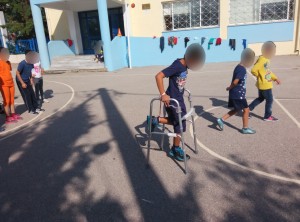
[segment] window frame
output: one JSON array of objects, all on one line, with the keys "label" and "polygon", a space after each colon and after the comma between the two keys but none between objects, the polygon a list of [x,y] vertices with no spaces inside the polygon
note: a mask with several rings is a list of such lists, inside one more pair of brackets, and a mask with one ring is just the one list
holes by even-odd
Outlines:
[{"label": "window frame", "polygon": [[[210,25],[206,26],[202,25],[203,20],[201,15],[202,11],[202,1],[204,0],[199,0],[200,7],[199,10],[199,18],[200,18],[199,22],[200,26],[192,26],[192,4],[191,0],[175,0],[171,1],[167,1],[161,2],[162,6],[163,17],[164,31],[165,32],[178,31],[187,30],[200,29],[211,28],[215,28],[220,27],[220,1],[222,0],[217,0],[218,4],[218,11],[217,9],[218,15],[218,24],[216,25]],[[185,3],[183,2],[189,3],[189,12],[190,20],[189,18],[190,23],[190,27],[182,28],[174,28],[174,15],[173,4],[176,3]],[[164,4],[165,5],[167,4],[171,4],[170,11],[172,12],[169,14],[165,14]],[[170,29],[167,29],[166,20],[165,16],[169,16],[171,27]]]},{"label": "window frame", "polygon": [[[265,4],[269,4],[267,3],[262,3],[261,0],[259,0],[259,10],[258,10],[253,12],[255,13],[258,11],[258,16],[259,20],[258,21],[246,22],[238,22],[232,23],[230,22],[231,14],[231,9],[232,5],[231,4],[231,0],[230,0],[229,21],[229,25],[227,26],[237,26],[241,25],[260,24],[265,24],[274,23],[287,22],[291,22],[295,20],[295,4],[295,0],[293,2],[290,0],[283,0],[280,2],[286,2],[288,3],[287,10],[287,18],[285,19],[266,20],[262,20],[262,5]],[[294,4],[293,7],[293,17],[291,20],[290,17],[291,4]]]}]

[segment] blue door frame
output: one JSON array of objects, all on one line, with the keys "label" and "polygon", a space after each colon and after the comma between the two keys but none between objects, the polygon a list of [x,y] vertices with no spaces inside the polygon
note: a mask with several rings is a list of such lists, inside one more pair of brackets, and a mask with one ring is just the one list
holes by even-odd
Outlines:
[{"label": "blue door frame", "polygon": [[[101,40],[101,32],[99,24],[99,19],[98,12],[99,11],[95,10],[94,11],[90,11],[80,12],[78,13],[80,25],[81,34],[84,54],[93,54],[95,53],[93,47],[97,41]],[[108,9],[108,14],[110,27],[110,31],[111,39],[113,39],[118,33],[118,31],[119,27],[123,35],[125,33],[124,32],[123,9],[121,8],[111,8],[113,9]]]}]

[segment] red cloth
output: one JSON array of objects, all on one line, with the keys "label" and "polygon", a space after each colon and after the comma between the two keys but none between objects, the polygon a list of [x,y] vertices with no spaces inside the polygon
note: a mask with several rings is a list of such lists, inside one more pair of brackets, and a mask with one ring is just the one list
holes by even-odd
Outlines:
[{"label": "red cloth", "polygon": [[216,42],[216,46],[221,45],[222,41],[222,39],[221,38],[217,38]]},{"label": "red cloth", "polygon": [[71,39],[67,39],[68,46],[71,47],[73,45],[73,41]]},{"label": "red cloth", "polygon": [[179,38],[175,37],[173,39],[173,44],[176,45],[177,45],[178,41],[178,39]]}]

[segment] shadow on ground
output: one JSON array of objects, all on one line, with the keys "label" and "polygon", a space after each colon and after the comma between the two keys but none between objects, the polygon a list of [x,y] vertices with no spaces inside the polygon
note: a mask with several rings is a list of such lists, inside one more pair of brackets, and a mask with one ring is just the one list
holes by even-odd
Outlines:
[{"label": "shadow on ground", "polygon": [[[259,221],[263,222],[286,221],[300,221],[300,185],[266,178],[226,163],[217,159],[210,169],[206,169],[206,176],[218,186],[221,186],[224,191],[222,198],[225,202],[231,203],[229,208],[224,211],[224,217],[219,221],[230,222],[246,222]],[[234,155],[231,155],[231,159],[240,164],[246,166],[250,164]],[[267,167],[261,164],[257,163],[257,169],[267,172]],[[290,178],[296,178],[297,174],[292,175],[281,170],[281,175],[284,175]]]},{"label": "shadow on ground", "polygon": [[[91,179],[86,170],[100,155],[106,155],[110,148],[110,143],[98,144],[89,151],[85,151],[87,147],[75,145],[77,140],[88,133],[95,124],[87,109],[87,103],[93,99],[101,99],[105,109],[110,130],[122,157],[131,186],[134,192],[136,201],[144,221],[190,221],[203,220],[201,208],[195,198],[199,185],[194,181],[192,173],[188,177],[188,183],[182,188],[182,192],[176,196],[171,197],[154,171],[150,168],[145,168],[146,160],[143,153],[110,95],[106,89],[100,89],[98,93],[83,102],[79,106],[51,119],[46,127],[38,135],[32,130],[27,130],[19,133],[14,137],[1,142],[0,153],[0,221],[14,222],[67,221],[128,221],[124,213],[125,207],[119,201],[108,194],[104,198],[96,199],[94,193],[89,191],[87,186]],[[78,200],[70,202],[70,195]],[[151,200],[152,204],[143,200]]]},{"label": "shadow on ground", "polygon": [[[88,111],[88,101],[101,99],[104,108],[109,128],[122,159],[138,208],[144,221],[205,221],[200,190],[204,186],[195,181],[196,174],[192,172],[186,176],[186,183],[179,194],[171,196],[164,186],[160,178],[152,168],[145,169],[146,159],[144,153],[137,143],[130,129],[115,103],[113,97],[107,89],[99,89],[98,93],[90,97],[78,106],[52,118],[46,127],[38,133],[31,129],[21,132],[7,140],[1,141],[0,154],[0,221],[11,222],[30,222],[87,221],[91,222],[106,221],[129,221],[125,214],[126,207],[108,193],[101,198],[96,198],[94,193],[87,188],[91,178],[86,169],[102,155],[107,155],[110,148],[110,142],[98,144],[88,149],[89,144],[83,145],[75,145],[78,139],[88,134],[91,128],[103,123],[95,123]],[[268,180],[227,165],[222,162],[215,161],[213,166],[206,170],[207,178],[221,188],[224,194],[223,198],[229,202],[230,209],[225,213],[225,218],[219,221],[299,221],[299,198],[294,193],[299,190],[299,186]],[[227,195],[233,182],[241,187],[234,196]],[[121,187],[117,192],[124,192]],[[151,203],[143,201],[151,199]]]}]

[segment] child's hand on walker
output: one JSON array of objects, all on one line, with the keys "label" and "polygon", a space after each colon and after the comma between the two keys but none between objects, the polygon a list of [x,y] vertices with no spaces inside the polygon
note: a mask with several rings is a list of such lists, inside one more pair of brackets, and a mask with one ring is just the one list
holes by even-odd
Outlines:
[{"label": "child's hand on walker", "polygon": [[229,91],[230,89],[230,87],[228,87],[227,86],[226,91]]},{"label": "child's hand on walker", "polygon": [[276,85],[280,85],[281,83],[282,82],[278,79],[277,79],[274,81],[278,84]]},{"label": "child's hand on walker", "polygon": [[170,102],[170,97],[166,94],[161,96],[161,101],[166,105],[164,106],[168,107]]}]

